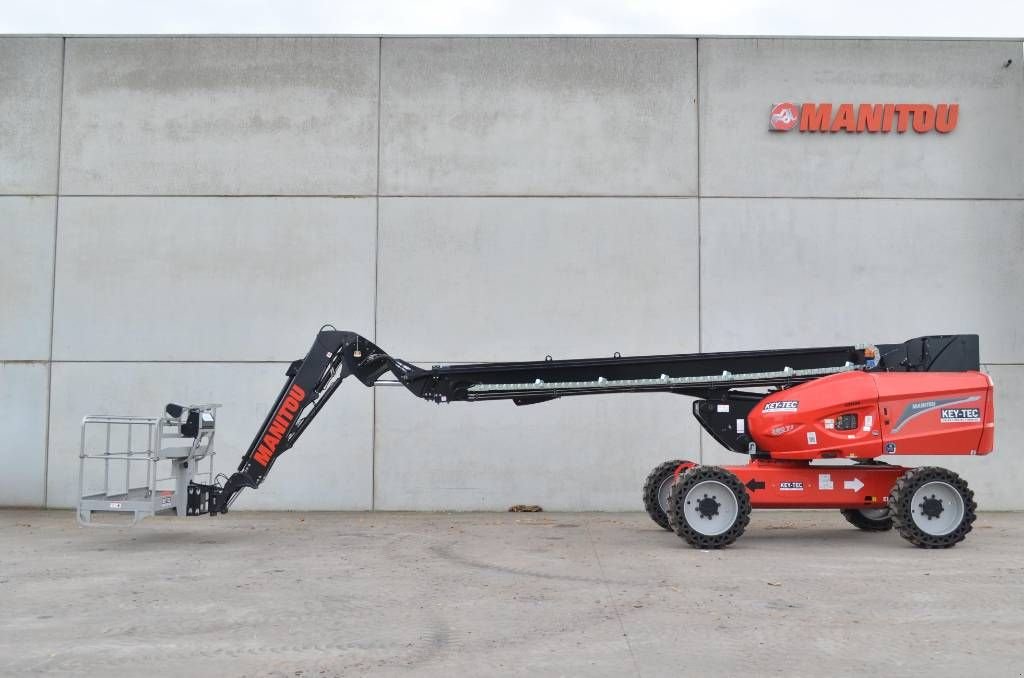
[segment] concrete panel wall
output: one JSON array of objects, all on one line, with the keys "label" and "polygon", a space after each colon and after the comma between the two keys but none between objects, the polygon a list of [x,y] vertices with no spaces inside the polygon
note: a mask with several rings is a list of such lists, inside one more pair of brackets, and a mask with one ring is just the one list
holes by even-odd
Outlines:
[{"label": "concrete panel wall", "polygon": [[59,38],[30,38],[0,37],[0,194],[54,194],[57,188],[58,137],[63,53],[63,40]]},{"label": "concrete panel wall", "polygon": [[[766,346],[830,345],[854,343],[888,343],[926,334],[970,332],[980,333],[983,362],[1024,363],[1024,296],[1020,293],[1024,284],[1024,201],[993,201],[758,199],[702,199],[702,345],[705,350],[719,351]],[[764,279],[767,262],[774,264],[769,280]]]},{"label": "concrete panel wall", "polygon": [[[167,400],[221,402],[218,471],[232,471],[279,388],[287,362],[302,355],[322,322],[359,331],[402,357],[428,365],[436,362],[689,351],[899,340],[932,332],[977,332],[997,390],[997,453],[989,457],[902,460],[951,465],[975,485],[982,508],[1024,508],[1017,411],[1024,403],[1024,267],[1024,72],[1020,41],[625,38],[111,38],[0,38],[0,235],[6,246],[0,278],[0,426],[12,434],[0,450],[0,504],[68,506],[74,501],[79,421],[87,413],[157,414]],[[518,501],[558,509],[639,509],[639,486],[650,466],[676,456],[723,464],[743,461],[698,433],[685,397],[605,396],[517,408],[508,403],[432,406],[398,389],[366,390],[353,382],[342,389],[259,491],[243,495],[238,509],[501,509]],[[773,134],[767,130],[769,105],[779,101],[960,103],[960,122],[952,134]]]},{"label": "concrete panel wall", "polygon": [[378,40],[367,38],[226,38],[69,38],[61,147],[62,191],[67,194],[258,195],[368,195],[376,190]]},{"label": "concrete panel wall", "polygon": [[217,198],[61,198],[54,320],[54,357],[59,360],[291,360],[303,356],[318,328],[329,319],[359,331],[373,333],[375,207],[373,199]]},{"label": "concrete panel wall", "polygon": [[[1024,198],[1024,132],[1019,113],[1024,107],[1020,42],[766,39],[704,39],[700,40],[701,194],[709,196]],[[772,103],[787,102],[912,103],[960,103],[961,118],[952,134],[886,134],[767,132]]]},{"label": "concrete panel wall", "polygon": [[3,245],[3,261],[0,267],[0,360],[45,360],[49,359],[50,311],[52,290],[54,231],[56,200],[52,197],[0,197],[0,241]]},{"label": "concrete panel wall", "polygon": [[46,433],[47,389],[48,367],[45,363],[20,363],[0,362],[0,428],[3,432],[3,443],[0,447],[0,465],[4,470],[0,475],[0,506],[41,506],[44,501],[44,483],[46,448],[45,441]]},{"label": "concrete panel wall", "polygon": [[696,195],[696,41],[692,39],[568,38],[488,38],[384,39],[381,58],[381,191],[386,195]]},{"label": "concrete panel wall", "polygon": [[697,246],[696,201],[692,199],[507,199],[501,198],[447,199],[382,199],[378,304],[378,341],[411,359],[429,362],[543,358],[547,354],[561,357],[697,350]]}]

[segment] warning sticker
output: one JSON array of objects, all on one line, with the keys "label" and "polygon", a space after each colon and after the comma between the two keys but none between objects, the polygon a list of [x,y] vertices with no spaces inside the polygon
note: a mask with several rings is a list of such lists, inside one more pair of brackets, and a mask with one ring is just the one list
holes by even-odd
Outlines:
[{"label": "warning sticker", "polygon": [[811,431],[806,432],[807,445],[817,445],[816,433],[817,432]]},{"label": "warning sticker", "polygon": [[832,480],[830,474],[825,473],[823,474],[819,474],[818,479],[818,490],[834,490],[834,485]]}]

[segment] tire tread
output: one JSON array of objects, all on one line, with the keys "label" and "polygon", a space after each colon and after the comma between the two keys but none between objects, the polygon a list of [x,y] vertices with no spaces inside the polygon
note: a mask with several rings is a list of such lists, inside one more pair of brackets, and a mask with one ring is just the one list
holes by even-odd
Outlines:
[{"label": "tire tread", "polygon": [[645,511],[654,522],[664,529],[670,531],[674,530],[670,523],[670,518],[660,507],[657,496],[658,489],[663,481],[668,475],[672,475],[680,465],[691,463],[685,460],[670,460],[659,465],[650,472],[644,482],[642,490]]}]

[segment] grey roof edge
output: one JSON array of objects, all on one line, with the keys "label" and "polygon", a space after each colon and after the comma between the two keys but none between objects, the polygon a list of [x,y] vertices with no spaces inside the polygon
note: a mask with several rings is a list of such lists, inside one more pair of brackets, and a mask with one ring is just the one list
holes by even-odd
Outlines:
[{"label": "grey roof edge", "polygon": [[561,38],[578,39],[616,38],[681,39],[749,39],[772,40],[858,40],[937,42],[1024,42],[1024,36],[904,36],[808,35],[711,34],[650,34],[646,33],[630,34],[551,34],[547,33],[527,34],[476,34],[472,33],[456,34],[410,34],[308,33],[185,33],[86,33],[82,34],[68,33],[0,33],[0,38],[226,38],[326,38],[423,39],[439,38],[456,39]]}]

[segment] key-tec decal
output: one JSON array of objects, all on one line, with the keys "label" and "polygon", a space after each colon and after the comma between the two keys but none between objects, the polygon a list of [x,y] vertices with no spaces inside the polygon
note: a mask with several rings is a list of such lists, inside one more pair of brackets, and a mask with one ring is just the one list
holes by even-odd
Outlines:
[{"label": "key-tec decal", "polygon": [[940,414],[940,423],[980,423],[981,419],[980,408],[942,408]]},{"label": "key-tec decal", "polygon": [[793,412],[797,411],[799,402],[794,400],[785,400],[783,401],[779,401],[769,402],[765,404],[762,411],[765,412],[778,412],[782,411],[787,412]]}]

